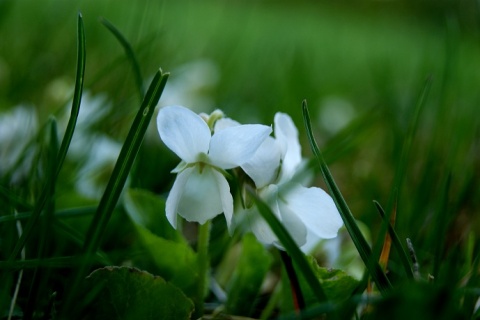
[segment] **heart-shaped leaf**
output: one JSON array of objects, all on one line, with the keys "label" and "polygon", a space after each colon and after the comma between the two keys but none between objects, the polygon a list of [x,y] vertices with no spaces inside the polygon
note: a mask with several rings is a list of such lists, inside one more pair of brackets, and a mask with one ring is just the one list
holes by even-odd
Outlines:
[{"label": "heart-shaped leaf", "polygon": [[141,319],[145,320],[152,319],[190,319],[193,309],[193,304],[179,288],[159,277],[135,268],[125,267],[104,267],[106,268],[97,269],[86,278],[86,283],[90,286],[91,290],[98,293],[94,301],[87,318],[92,319]]}]

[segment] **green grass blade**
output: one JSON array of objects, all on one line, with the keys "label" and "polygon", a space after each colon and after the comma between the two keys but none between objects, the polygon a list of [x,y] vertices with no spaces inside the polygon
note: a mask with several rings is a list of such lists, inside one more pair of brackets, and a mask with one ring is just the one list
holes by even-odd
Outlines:
[{"label": "green grass blade", "polygon": [[130,63],[133,70],[135,81],[136,86],[140,101],[143,99],[144,93],[143,83],[143,79],[138,61],[137,62],[136,56],[130,44],[127,40],[117,28],[111,23],[106,19],[102,17],[100,21],[116,38],[123,47],[128,60]]},{"label": "green grass blade", "polygon": [[[77,61],[76,80],[71,114],[63,140],[59,149],[57,160],[57,165],[55,173],[55,180],[60,171],[67,153],[73,135],[79,111],[83,87],[86,54],[85,49],[85,35],[83,22],[81,14],[78,15],[77,30]],[[38,199],[31,217],[30,218],[25,226],[22,234],[11,253],[9,257],[10,261],[15,259],[23,248],[35,225],[46,203],[49,193],[49,188],[44,188]]]},{"label": "green grass blade", "polygon": [[86,55],[85,42],[85,34],[82,16],[79,12],[78,18],[77,45],[78,46],[77,53],[77,67],[75,85],[71,113],[63,139],[59,150],[56,175],[58,176],[64,161],[73,136],[80,108],[85,72]]},{"label": "green grass blade", "polygon": [[258,209],[263,218],[264,218],[283,246],[286,251],[296,264],[299,269],[320,303],[323,303],[327,301],[327,297],[319,281],[312,270],[308,261],[302,251],[298,247],[293,239],[286,229],[273,213],[266,203],[260,199],[256,193],[251,187],[247,186],[247,190],[253,198]]},{"label": "green grass blade", "polygon": [[[406,274],[409,279],[414,279],[414,277],[410,262],[408,257],[395,230],[391,224],[386,221],[388,224],[388,231],[392,240],[392,242],[399,255],[400,259],[402,263]],[[383,220],[387,220],[386,219],[385,211],[377,201],[373,201],[376,207]]]},{"label": "green grass blade", "polygon": [[[52,116],[49,120],[49,132],[48,155],[46,166],[47,181],[45,186],[47,197],[43,218],[39,222],[37,226],[39,230],[38,246],[35,255],[39,260],[43,260],[46,256],[47,250],[53,246],[54,242],[52,230],[54,220],[55,202],[55,187],[57,164],[59,149],[57,126],[55,118]],[[42,292],[51,274],[51,270],[47,269],[41,270],[38,267],[33,269],[33,274],[30,279],[30,283],[28,297],[27,306],[24,310],[24,314],[25,318],[31,318],[34,312],[40,298],[46,292]]]},{"label": "green grass blade", "polygon": [[[379,239],[383,239],[385,236],[389,227],[390,218],[393,211],[394,202],[398,201],[398,196],[400,193],[401,188],[406,172],[413,141],[418,125],[421,112],[425,105],[427,97],[431,87],[432,79],[428,77],[418,98],[412,118],[403,144],[399,161],[396,170],[391,194],[389,198],[386,214],[379,232]],[[376,246],[374,246],[373,251],[374,257],[379,258],[380,256],[383,243],[379,240]]]},{"label": "green grass blade", "polygon": [[92,255],[96,252],[104,232],[117,203],[142,142],[146,131],[155,110],[155,108],[166,84],[169,74],[159,70],[156,74],[152,81],[141,106],[134,120],[120,153],[105,191],[101,199],[98,207],[88,229],[84,246],[85,257],[80,264],[76,275],[72,284],[70,293],[65,303],[63,311],[67,312],[71,309],[76,292],[81,280],[84,276]]},{"label": "green grass blade", "polygon": [[100,239],[120,196],[120,195],[136,156],[140,148],[144,136],[151,119],[154,113],[155,107],[165,86],[169,74],[159,70],[153,79],[141,106],[136,116],[122,148],[111,176],[89,228],[86,238],[86,242],[84,247],[86,252],[94,252],[98,246]]},{"label": "green grass blade", "polygon": [[378,288],[383,293],[392,286],[377,261],[372,259],[372,252],[370,247],[361,232],[348,206],[335,182],[325,161],[317,145],[312,131],[310,118],[306,101],[304,101],[302,106],[303,108],[303,116],[309,141],[313,152],[319,163],[322,174],[332,197],[339,211],[347,230],[349,233],[361,257],[370,273]]},{"label": "green grass blade", "polygon": [[[40,259],[32,259],[9,261],[0,261],[0,270],[8,272],[17,271],[23,269],[50,268],[70,268],[78,266],[80,262],[85,258],[77,256],[64,256],[62,257],[55,257]],[[98,262],[103,263],[104,261],[101,256],[92,257],[92,262]]]},{"label": "green grass blade", "polygon": [[440,268],[442,263],[445,263],[442,258],[447,239],[447,233],[449,224],[452,220],[451,216],[452,214],[449,204],[450,187],[452,178],[451,173],[446,175],[441,183],[441,193],[440,200],[436,209],[436,213],[434,225],[434,230],[433,234],[435,235],[433,239],[438,239],[435,241],[434,252],[434,256],[433,265],[432,276],[439,281],[438,276],[439,278]]},{"label": "green grass blade", "polygon": [[8,204],[15,208],[19,211],[29,211],[33,210],[33,206],[20,197],[18,195],[13,189],[10,189],[0,184],[0,197],[2,206],[0,210],[0,222],[17,220],[19,218],[16,216],[21,216],[21,214],[17,215],[13,214],[6,216],[4,211]]},{"label": "green grass blade", "polygon": [[[54,215],[56,219],[61,219],[72,218],[81,216],[92,215],[96,212],[96,206],[86,206],[88,207],[69,208],[56,211]],[[12,221],[29,219],[32,215],[32,212],[24,212],[17,214],[13,214],[4,216],[0,216],[0,224],[5,222]],[[31,207],[30,210],[34,210]],[[44,213],[42,211],[42,216]]]}]

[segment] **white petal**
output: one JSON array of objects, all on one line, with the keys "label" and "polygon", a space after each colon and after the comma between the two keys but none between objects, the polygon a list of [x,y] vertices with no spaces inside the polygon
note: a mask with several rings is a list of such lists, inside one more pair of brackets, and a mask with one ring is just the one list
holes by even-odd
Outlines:
[{"label": "white petal", "polygon": [[220,187],[225,187],[219,185],[217,176],[214,174],[214,170],[208,165],[196,165],[190,169],[192,170],[184,186],[182,195],[178,207],[178,213],[187,220],[198,222],[201,224],[223,212],[221,193]]},{"label": "white petal", "polygon": [[166,214],[167,218],[171,225],[175,228],[177,227],[177,217],[178,207],[182,197],[184,189],[188,179],[192,172],[193,172],[194,168],[190,167],[192,168],[187,168],[178,174],[167,198],[166,205]]},{"label": "white petal", "polygon": [[253,157],[241,166],[247,175],[255,182],[257,189],[259,189],[274,182],[278,175],[280,167],[281,151],[276,140],[272,137],[268,137],[257,150]]},{"label": "white petal", "polygon": [[[279,197],[278,205],[280,214],[281,215],[283,224],[295,242],[299,247],[303,246],[306,242],[307,232],[307,228],[302,220],[298,216],[296,213],[291,210],[289,206],[285,205]],[[280,243],[276,246],[282,249],[284,248]]]},{"label": "white petal", "polygon": [[294,174],[296,169],[301,162],[301,148],[298,137],[298,130],[289,115],[282,113],[276,113],[274,119],[274,134],[282,149],[283,160],[282,164],[281,181],[288,181]]},{"label": "white petal", "polygon": [[319,237],[325,239],[337,237],[338,229],[344,224],[332,198],[323,190],[315,187],[307,188],[297,184],[288,185],[286,189],[280,192],[281,198],[285,200],[286,205],[300,218],[310,231]]},{"label": "white petal", "polygon": [[[302,221],[289,207],[285,205],[279,195],[278,188],[276,185],[270,185],[260,191],[259,196],[268,204],[272,211],[282,223],[298,246],[302,246],[306,241],[307,231],[306,227]],[[262,217],[261,220],[252,225],[252,230],[260,242],[274,244],[278,249],[285,250],[282,244]]]},{"label": "white petal", "polygon": [[245,220],[247,224],[249,229],[261,243],[268,245],[278,242],[278,240],[276,236],[273,232],[268,224],[263,218],[257,210],[255,206],[241,213],[245,215]]},{"label": "white petal", "polygon": [[[265,244],[270,244],[279,243],[278,239],[271,229],[267,222],[265,220],[260,214],[256,206],[255,206],[250,209],[245,210],[247,225],[248,223],[249,228],[254,234],[259,241]],[[260,198],[266,202],[269,206],[272,211],[279,220],[282,220],[281,216],[279,212],[278,203],[278,189],[276,185],[270,185],[265,188],[261,190],[259,194]]]},{"label": "white petal", "polygon": [[233,127],[241,125],[240,123],[236,121],[229,118],[221,118],[215,122],[214,128],[214,132],[217,132],[229,127]]},{"label": "white petal", "polygon": [[223,169],[230,169],[241,165],[251,158],[262,143],[268,137],[272,130],[270,127],[262,125],[239,125],[241,126],[228,127],[214,133],[211,140],[209,154],[212,164]]},{"label": "white petal", "polygon": [[231,194],[229,185],[224,175],[216,170],[211,170],[216,180],[218,187],[222,208],[226,221],[229,232],[232,234],[232,230],[233,208],[234,210],[233,203],[233,198]]},{"label": "white petal", "polygon": [[157,125],[160,136],[165,145],[178,155],[181,159],[188,163],[192,163],[196,161],[198,154],[202,153],[207,154],[211,137],[210,129],[202,118],[187,108],[179,106],[168,106],[160,109],[157,119]]}]

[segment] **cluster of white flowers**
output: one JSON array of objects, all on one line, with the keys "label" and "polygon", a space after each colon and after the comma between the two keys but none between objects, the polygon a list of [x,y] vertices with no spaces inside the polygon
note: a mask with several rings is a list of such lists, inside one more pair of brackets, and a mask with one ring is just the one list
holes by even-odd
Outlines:
[{"label": "cluster of white flowers", "polygon": [[227,179],[229,175],[226,170],[238,168],[234,174],[246,174],[254,184],[258,195],[269,205],[273,212],[284,225],[299,246],[305,246],[310,241],[321,238],[326,239],[335,237],[342,224],[342,220],[331,197],[320,188],[312,187],[308,188],[292,180],[300,168],[302,160],[298,132],[291,118],[283,113],[276,113],[274,120],[274,130],[269,126],[254,124],[243,125],[231,119],[223,117],[223,113],[217,110],[210,115],[198,114],[182,106],[169,106],[161,109],[158,114],[157,123],[160,136],[166,146],[179,156],[182,161],[173,171],[177,176],[166,202],[166,215],[173,227],[177,227],[177,214],[188,220],[202,224],[223,212],[230,232],[233,228],[234,221],[245,220],[249,228],[261,242],[282,248],[277,238],[254,206],[243,208],[236,214],[244,219],[234,219],[234,202]]}]

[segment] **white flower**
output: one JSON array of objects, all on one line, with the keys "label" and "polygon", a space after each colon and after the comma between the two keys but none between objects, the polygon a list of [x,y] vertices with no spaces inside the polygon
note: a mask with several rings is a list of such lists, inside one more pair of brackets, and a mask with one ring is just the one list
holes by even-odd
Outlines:
[{"label": "white flower", "polygon": [[34,108],[20,105],[7,112],[0,113],[0,177],[5,179],[4,175],[10,172],[11,176],[9,175],[10,183],[16,184],[22,182],[28,175],[32,167],[32,163],[36,152],[35,147],[28,146],[37,133],[38,125],[37,115]]},{"label": "white flower", "polygon": [[166,146],[179,156],[183,160],[174,171],[178,174],[166,202],[166,215],[172,226],[177,227],[177,213],[189,221],[195,221],[201,224],[223,212],[230,231],[233,214],[233,200],[228,183],[224,175],[224,170],[231,169],[239,166],[248,161],[272,131],[271,127],[260,125],[242,125],[228,128],[216,132],[212,135],[208,125],[201,117],[185,107],[177,106],[169,106],[161,109],[157,118],[157,124],[160,136]]},{"label": "white flower", "polygon": [[[343,223],[338,211],[331,197],[322,189],[315,187],[307,188],[292,180],[301,163],[301,149],[298,139],[298,131],[290,117],[282,113],[276,113],[274,120],[274,127],[275,139],[271,137],[264,141],[253,157],[241,166],[254,182],[259,196],[267,202],[275,215],[284,225],[299,246],[311,246],[310,242],[320,238],[326,239],[336,237],[338,230]],[[277,238],[268,225],[259,215],[255,207],[246,210],[246,218],[252,231],[261,242],[282,248]]]}]

